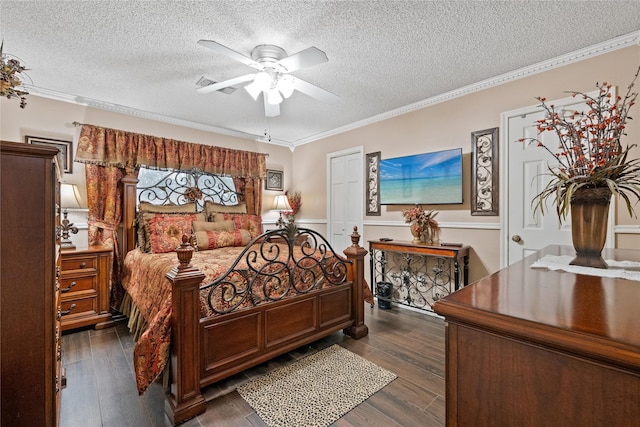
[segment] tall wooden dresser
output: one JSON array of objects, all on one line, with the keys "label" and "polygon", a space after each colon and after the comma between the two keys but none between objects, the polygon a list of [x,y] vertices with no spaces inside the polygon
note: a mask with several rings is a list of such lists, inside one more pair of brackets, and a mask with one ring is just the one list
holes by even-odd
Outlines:
[{"label": "tall wooden dresser", "polygon": [[52,147],[0,141],[0,295],[1,299],[0,312],[0,425],[5,426],[54,426],[58,425],[61,381],[61,333],[59,315],[59,290],[58,277],[60,273],[59,218],[59,167],[56,158],[59,150]]}]

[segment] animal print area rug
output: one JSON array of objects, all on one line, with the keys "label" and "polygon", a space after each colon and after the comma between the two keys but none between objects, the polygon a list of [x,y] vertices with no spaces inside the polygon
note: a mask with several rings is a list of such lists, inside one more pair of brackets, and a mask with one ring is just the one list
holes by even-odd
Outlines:
[{"label": "animal print area rug", "polygon": [[252,381],[236,389],[269,427],[324,427],[328,426],[396,378],[396,375],[357,355],[336,344],[330,347]]}]

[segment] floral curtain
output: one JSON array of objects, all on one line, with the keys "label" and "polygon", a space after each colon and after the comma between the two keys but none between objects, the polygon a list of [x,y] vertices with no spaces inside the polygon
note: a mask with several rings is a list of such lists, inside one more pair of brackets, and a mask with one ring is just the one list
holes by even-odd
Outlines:
[{"label": "floral curtain", "polygon": [[75,161],[85,163],[88,205],[89,245],[104,244],[113,248],[113,268],[111,274],[111,307],[119,308],[124,292],[119,279],[122,266],[118,238],[118,230],[122,215],[122,185],[120,181],[125,175],[125,167],[137,169],[141,166],[187,170],[195,168],[214,174],[226,175],[233,177],[239,191],[244,193],[249,213],[260,214],[262,205],[261,181],[266,175],[266,154],[257,153],[192,143],[84,124],[81,129]]},{"label": "floral curtain", "polygon": [[214,174],[227,175],[236,178],[264,178],[266,174],[266,155],[258,153],[186,142],[165,138],[88,125],[83,125],[81,130],[76,157],[76,161],[81,162],[122,167],[129,166],[137,167],[142,165],[154,167],[187,170],[195,168]]}]

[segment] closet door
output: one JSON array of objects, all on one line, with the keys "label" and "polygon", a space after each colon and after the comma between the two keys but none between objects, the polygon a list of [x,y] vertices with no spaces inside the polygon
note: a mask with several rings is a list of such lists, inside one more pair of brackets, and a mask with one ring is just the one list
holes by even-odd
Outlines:
[{"label": "closet door", "polygon": [[[335,153],[328,154],[328,182],[327,186],[328,192],[327,198],[328,202],[328,235],[332,246],[337,251],[341,252],[352,244],[350,239],[354,226],[358,226],[359,234],[363,234],[363,207],[364,203],[363,196],[363,157],[362,146],[356,148]],[[362,246],[363,238],[360,243]]]}]

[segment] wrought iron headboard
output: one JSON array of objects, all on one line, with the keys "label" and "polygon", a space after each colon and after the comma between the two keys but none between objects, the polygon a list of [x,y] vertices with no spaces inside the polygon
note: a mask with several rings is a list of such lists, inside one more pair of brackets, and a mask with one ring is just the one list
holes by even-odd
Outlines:
[{"label": "wrought iron headboard", "polygon": [[166,205],[173,204],[180,205],[191,202],[196,202],[198,211],[202,211],[207,200],[220,204],[235,205],[243,200],[242,194],[235,191],[224,181],[226,177],[210,174],[197,169],[187,170],[158,170],[167,174],[149,186],[139,182],[136,188],[137,192],[136,199],[138,204],[142,202],[148,202],[158,205]]}]

